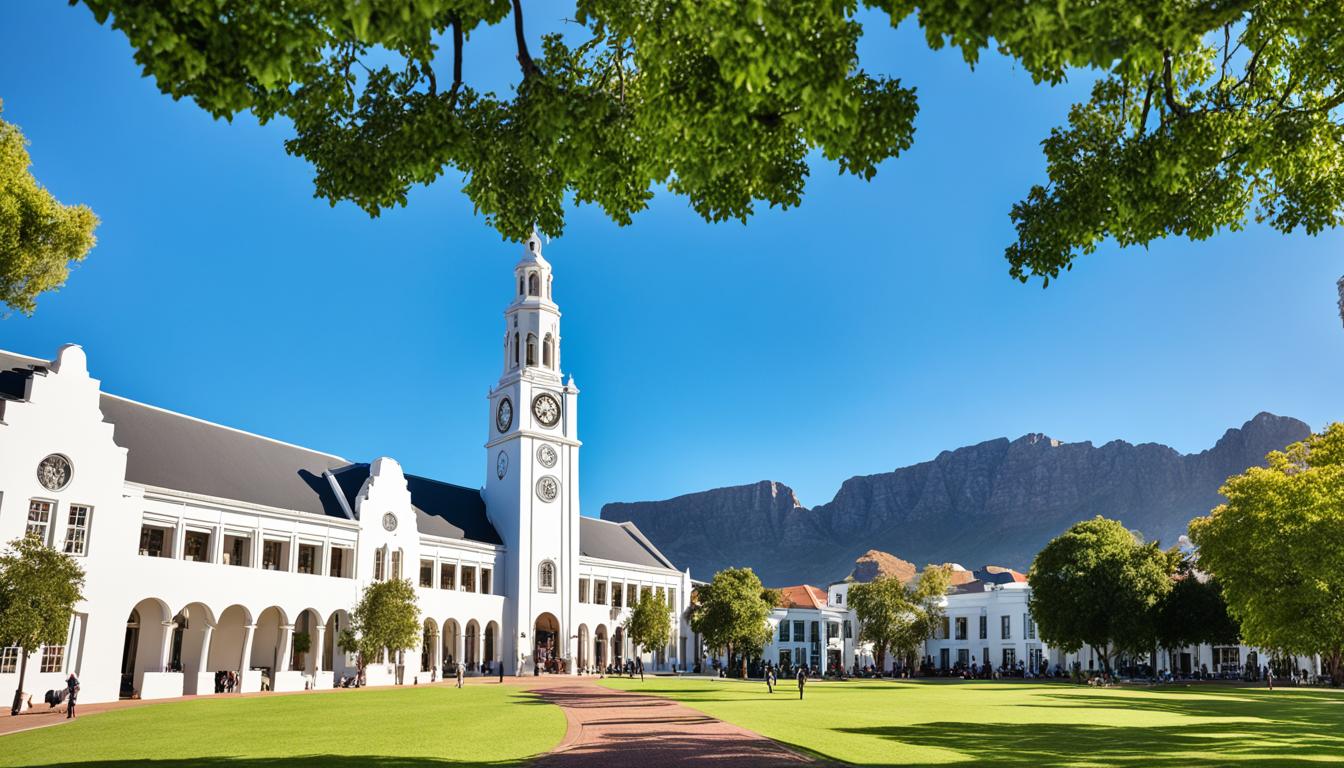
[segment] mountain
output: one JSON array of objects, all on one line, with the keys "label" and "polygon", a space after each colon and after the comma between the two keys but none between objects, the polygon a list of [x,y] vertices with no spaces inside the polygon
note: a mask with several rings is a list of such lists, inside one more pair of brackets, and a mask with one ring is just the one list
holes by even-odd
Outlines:
[{"label": "mountain", "polygon": [[1156,443],[1132,444],[1117,439],[1096,448],[1091,442],[1063,443],[1039,434],[997,439],[941,453],[935,459],[885,473],[854,477],[844,482],[832,501],[809,509],[800,504],[789,486],[772,481],[693,493],[662,501],[605,504],[602,519],[634,522],[669,558],[701,580],[728,566],[752,566],[767,585],[826,583],[842,578],[855,567],[856,558],[872,549],[901,553],[915,563],[997,563],[1025,571],[1038,549],[1075,521],[1101,514],[1170,546],[1194,517],[1205,514],[1222,500],[1217,490],[1227,477],[1263,463],[1266,454],[1309,436],[1310,428],[1299,420],[1261,412],[1239,428],[1229,429],[1211,449],[1188,455]]}]

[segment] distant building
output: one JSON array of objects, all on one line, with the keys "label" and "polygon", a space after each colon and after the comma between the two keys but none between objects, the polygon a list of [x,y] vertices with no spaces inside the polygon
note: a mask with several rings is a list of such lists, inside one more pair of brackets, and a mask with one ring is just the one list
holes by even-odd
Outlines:
[{"label": "distant building", "polygon": [[[500,336],[501,375],[485,396],[485,485],[480,490],[408,474],[388,456],[362,462],[240,431],[102,392],[80,347],[68,344],[51,360],[0,352],[0,543],[29,534],[76,557],[87,574],[85,597],[72,617],[67,645],[34,649],[25,688],[40,695],[77,671],[86,702],[107,701],[124,694],[150,698],[213,693],[215,672],[236,671],[243,691],[325,688],[354,671],[354,662],[335,642],[365,584],[402,577],[415,584],[424,624],[420,647],[370,666],[369,682],[426,681],[461,662],[472,672],[531,673],[536,667],[571,672],[629,661],[635,652],[620,627],[634,602],[655,594],[669,601],[674,617],[671,643],[643,654],[650,671],[683,666],[694,650],[683,618],[690,594],[690,573],[680,571],[635,527],[579,515],[578,388],[561,374],[560,310],[552,300],[552,271],[534,234],[514,268]],[[394,366],[372,370],[343,359],[315,375],[342,375],[357,389],[376,376],[397,374]],[[0,648],[0,690],[15,688],[20,650]],[[266,386],[266,372],[237,360],[239,386]],[[142,361],[145,366],[171,366],[167,358]],[[352,408],[368,392],[351,392]]]}]

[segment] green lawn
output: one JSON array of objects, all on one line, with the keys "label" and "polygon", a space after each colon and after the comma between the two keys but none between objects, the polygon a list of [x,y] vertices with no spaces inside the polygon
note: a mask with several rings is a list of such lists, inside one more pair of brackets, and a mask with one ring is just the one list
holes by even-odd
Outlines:
[{"label": "green lawn", "polygon": [[719,680],[652,678],[643,683],[626,679],[605,681],[609,687],[669,697],[713,716],[743,726],[792,747],[838,761],[867,765],[994,764],[1016,766],[1166,766],[1192,768],[1242,762],[1259,766],[1344,761],[1344,692],[1314,689],[1235,688],[1210,685],[1187,687],[1094,689],[1063,684],[940,682],[901,683],[869,681],[809,683],[803,702],[786,684],[770,696],[762,683]]},{"label": "green lawn", "polygon": [[561,709],[513,686],[471,685],[461,689],[445,686],[333,692],[301,695],[207,700],[152,705],[81,717],[74,722],[0,737],[0,766],[135,766],[139,768],[176,768],[180,766],[216,766],[220,768],[297,768],[311,766],[326,768],[424,768],[467,765],[512,765],[551,749],[562,739],[567,722]]}]

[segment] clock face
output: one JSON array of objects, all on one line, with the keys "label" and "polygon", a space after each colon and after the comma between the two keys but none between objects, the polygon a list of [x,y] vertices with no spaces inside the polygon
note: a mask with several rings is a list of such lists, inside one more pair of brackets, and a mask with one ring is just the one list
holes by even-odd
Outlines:
[{"label": "clock face", "polygon": [[498,453],[496,465],[497,475],[498,479],[503,479],[507,473],[508,463],[508,458],[506,453],[502,451]]},{"label": "clock face", "polygon": [[65,457],[58,454],[52,454],[43,459],[38,465],[37,474],[39,481],[44,488],[51,491],[60,491],[69,484],[73,474],[71,462]]},{"label": "clock face", "polygon": [[543,443],[537,450],[537,458],[540,464],[546,468],[551,468],[555,466],[558,459],[558,455],[554,447],[548,444]]},{"label": "clock face", "polygon": [[553,501],[558,497],[559,491],[559,482],[555,477],[548,475],[539,479],[536,484],[536,492],[539,498],[547,503]]},{"label": "clock face", "polygon": [[394,531],[397,526],[397,519],[395,515],[389,512],[384,515],[382,519],[383,528],[388,531]]},{"label": "clock face", "polygon": [[496,424],[498,431],[502,433],[508,431],[512,424],[513,418],[513,406],[511,400],[506,397],[500,400],[497,410],[496,419]]},{"label": "clock face", "polygon": [[537,420],[545,427],[552,427],[558,422],[560,415],[560,405],[554,396],[547,393],[539,394],[532,402],[532,411]]}]

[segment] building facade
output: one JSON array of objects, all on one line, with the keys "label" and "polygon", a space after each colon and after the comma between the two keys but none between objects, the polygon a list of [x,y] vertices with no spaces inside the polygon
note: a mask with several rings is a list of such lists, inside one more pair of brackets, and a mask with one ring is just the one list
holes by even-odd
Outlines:
[{"label": "building facade", "polygon": [[[76,671],[86,702],[213,693],[216,672],[236,672],[243,691],[326,688],[354,672],[355,662],[335,643],[364,587],[377,580],[405,577],[415,586],[424,628],[419,647],[368,665],[369,683],[426,682],[461,662],[473,673],[531,674],[538,669],[571,673],[641,657],[648,669],[671,669],[690,657],[683,618],[690,595],[690,573],[680,571],[635,527],[581,516],[579,500],[578,388],[561,374],[560,311],[552,298],[553,273],[536,235],[526,242],[509,286],[514,296],[505,311],[501,375],[487,393],[486,480],[475,489],[406,473],[390,456],[360,462],[214,424],[104,392],[80,346],[64,345],[51,360],[0,351],[0,543],[31,534],[78,559],[87,579],[65,646],[37,648],[28,656],[27,692],[42,693]],[[635,649],[620,627],[634,602],[649,594],[665,597],[674,615],[672,640],[665,649]],[[16,687],[20,649],[0,648],[0,690]]]}]

